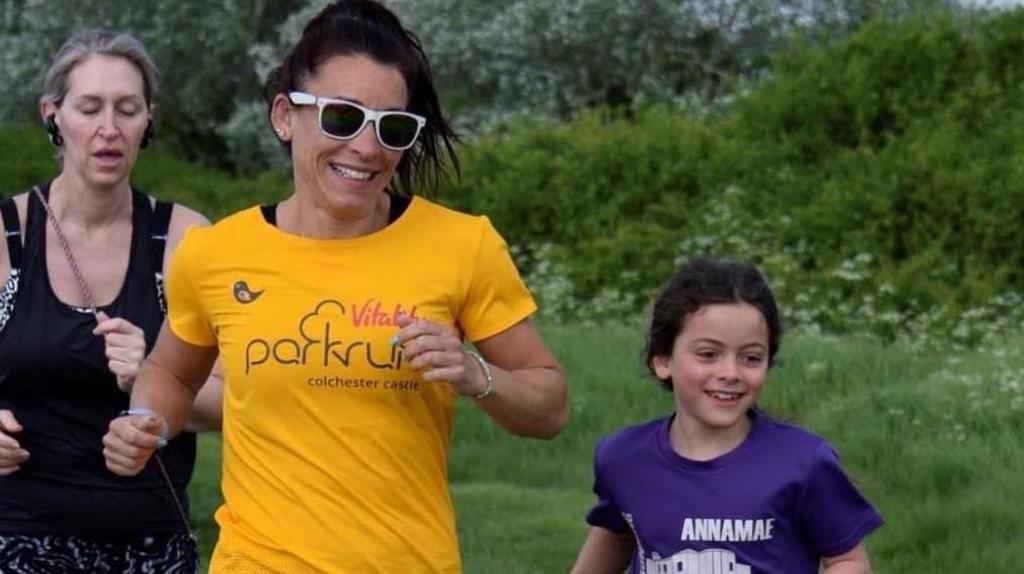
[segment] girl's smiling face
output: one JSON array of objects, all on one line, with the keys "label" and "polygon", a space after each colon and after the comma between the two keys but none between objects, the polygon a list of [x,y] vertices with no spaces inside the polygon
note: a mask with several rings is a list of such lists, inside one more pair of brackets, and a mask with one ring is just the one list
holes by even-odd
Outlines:
[{"label": "girl's smiling face", "polygon": [[671,379],[675,399],[678,422],[686,429],[708,436],[724,431],[738,430],[748,424],[747,411],[755,405],[769,368],[769,338],[767,322],[759,309],[747,303],[707,304],[684,318],[682,330],[676,338],[670,356],[654,356],[651,362],[656,375],[663,380]]}]

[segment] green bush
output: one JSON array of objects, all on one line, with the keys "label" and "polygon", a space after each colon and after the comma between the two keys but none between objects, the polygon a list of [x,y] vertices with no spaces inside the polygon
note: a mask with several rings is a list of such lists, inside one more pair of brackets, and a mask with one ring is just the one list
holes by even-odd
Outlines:
[{"label": "green bush", "polygon": [[[550,319],[599,320],[635,315],[681,261],[697,255],[745,258],[760,264],[781,297],[790,326],[816,332],[871,332],[885,337],[970,344],[984,342],[1024,321],[1024,300],[1018,293],[1024,279],[1024,67],[1024,9],[968,20],[928,14],[899,23],[873,23],[841,43],[798,50],[776,61],[773,74],[720,113],[698,116],[661,105],[632,113],[592,112],[564,125],[529,121],[480,138],[462,151],[463,178],[442,188],[439,199],[467,211],[488,214],[509,242],[527,280]],[[149,192],[189,204],[214,219],[251,204],[283,198],[291,187],[282,172],[244,180],[179,161],[159,145],[143,153],[133,181]],[[53,175],[55,164],[39,127],[9,127],[0,134],[0,181],[8,194]]]},{"label": "green bush", "polygon": [[4,158],[0,163],[0,196],[11,196],[25,191],[41,181],[56,174],[57,165],[52,149],[41,126],[5,126],[0,135],[0,157]]},{"label": "green bush", "polygon": [[929,336],[965,344],[976,343],[1024,319],[1018,304],[1024,260],[1024,107],[1022,103],[1024,12],[1016,11],[962,23],[947,16],[925,15],[899,23],[873,23],[843,43],[798,51],[777,61],[772,75],[720,116],[696,118],[665,108],[651,108],[629,118],[593,113],[566,125],[534,124],[483,139],[465,152],[464,178],[443,191],[443,197],[461,208],[489,214],[511,243],[544,308],[563,318],[599,319],[640,309],[681,260],[701,254],[751,259],[760,264],[780,293],[792,325],[816,331],[867,331],[893,338]]}]

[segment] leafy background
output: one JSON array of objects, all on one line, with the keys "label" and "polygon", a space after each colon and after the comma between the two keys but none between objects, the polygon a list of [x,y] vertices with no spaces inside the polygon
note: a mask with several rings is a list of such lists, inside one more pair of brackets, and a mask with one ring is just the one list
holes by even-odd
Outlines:
[{"label": "leafy background", "polygon": [[[548,444],[510,438],[466,404],[459,410],[450,467],[467,572],[566,572],[586,531],[582,516],[590,503],[590,454],[598,436],[671,410],[671,400],[642,378],[638,359],[645,313],[653,293],[680,262],[699,254],[753,259],[779,294],[790,335],[763,399],[771,413],[810,427],[836,444],[848,469],[888,521],[868,542],[877,572],[1015,572],[1020,570],[1022,425],[1024,361],[1021,357],[1024,139],[1024,10],[950,2],[574,0],[530,1],[395,0],[389,3],[424,40],[452,117],[464,134],[462,178],[447,182],[436,199],[463,210],[487,214],[510,243],[520,269],[541,304],[540,325],[570,376],[572,423]],[[0,12],[0,192],[11,195],[55,173],[56,166],[34,113],[47,58],[70,30],[99,26],[129,28],[145,40],[163,71],[163,91],[158,100],[158,144],[143,154],[133,182],[155,195],[184,202],[215,219],[249,205],[284,198],[290,189],[287,161],[271,140],[260,98],[260,80],[322,2],[288,1],[142,3],[84,0],[70,10],[51,0],[5,0]],[[195,520],[207,553],[216,535],[211,516],[218,501],[219,437],[209,435],[192,488]]]}]

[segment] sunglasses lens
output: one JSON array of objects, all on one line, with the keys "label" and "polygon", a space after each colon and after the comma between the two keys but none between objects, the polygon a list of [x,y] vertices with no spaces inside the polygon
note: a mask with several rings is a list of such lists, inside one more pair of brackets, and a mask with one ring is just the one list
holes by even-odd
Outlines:
[{"label": "sunglasses lens", "polygon": [[412,117],[398,114],[388,114],[380,119],[378,129],[379,135],[382,143],[387,146],[395,148],[406,148],[412,145],[418,135],[419,125],[417,121]]},{"label": "sunglasses lens", "polygon": [[330,135],[341,138],[349,138],[355,136],[364,123],[364,114],[359,108],[343,103],[331,103],[323,108],[321,119],[323,131]]}]

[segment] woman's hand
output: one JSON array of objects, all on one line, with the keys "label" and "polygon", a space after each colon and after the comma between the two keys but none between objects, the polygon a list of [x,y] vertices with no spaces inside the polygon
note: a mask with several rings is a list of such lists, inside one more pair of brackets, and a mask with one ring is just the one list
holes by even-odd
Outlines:
[{"label": "woman's hand", "polygon": [[400,329],[392,340],[392,344],[400,346],[403,356],[411,368],[422,373],[424,380],[446,382],[455,394],[474,396],[480,394],[487,386],[486,378],[481,368],[465,350],[460,336],[454,328],[423,319],[416,319],[404,314],[398,316],[397,322]]},{"label": "woman's hand", "polygon": [[461,338],[455,329],[426,320],[401,315],[396,319],[400,329],[392,340],[393,344],[401,346],[403,357],[411,368],[423,373],[423,378],[428,381],[443,381],[455,394],[472,397],[488,397],[476,402],[494,421],[515,435],[538,438],[553,438],[564,426],[568,418],[567,389],[564,375],[557,361],[544,345],[539,334],[528,318],[498,333],[473,343],[487,363],[490,375],[484,372],[484,366],[464,350]]},{"label": "woman's hand", "polygon": [[158,415],[125,415],[111,421],[108,432],[103,439],[104,448],[103,452],[107,468],[116,474],[123,476],[134,476],[142,470],[156,449],[167,445],[166,424]]},{"label": "woman's hand", "polygon": [[136,376],[145,356],[145,344],[144,333],[141,329],[125,319],[119,318],[109,318],[103,311],[98,311],[96,315],[98,323],[92,334],[104,336],[106,354],[109,370],[116,375],[118,387],[126,393],[130,393]]},{"label": "woman's hand", "polygon": [[23,429],[10,410],[0,410],[0,476],[6,476],[12,474],[20,469],[20,465],[29,458],[29,452],[21,447],[19,442],[10,435],[20,433]]}]

